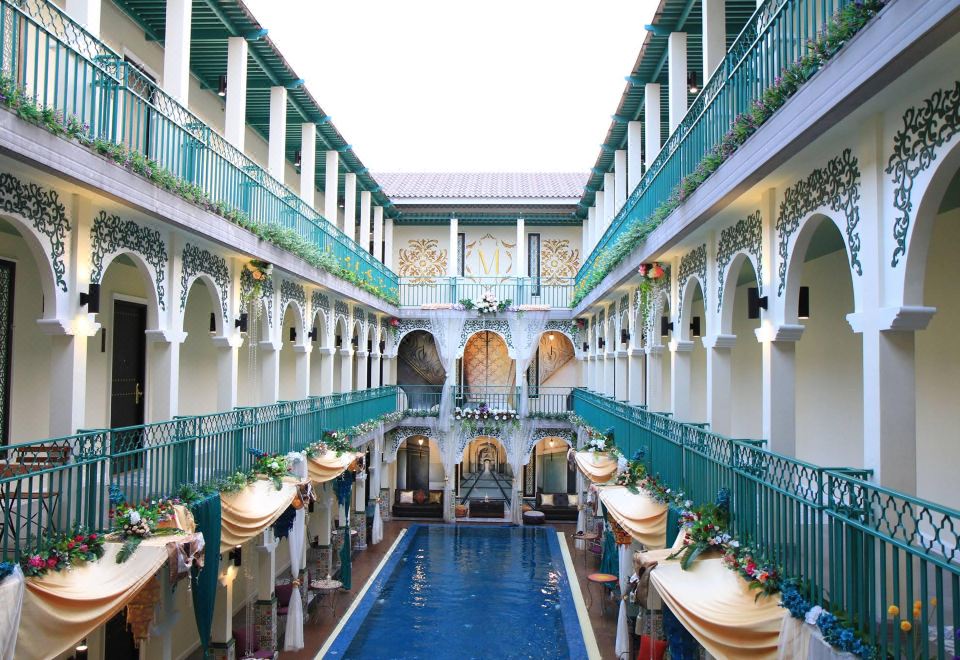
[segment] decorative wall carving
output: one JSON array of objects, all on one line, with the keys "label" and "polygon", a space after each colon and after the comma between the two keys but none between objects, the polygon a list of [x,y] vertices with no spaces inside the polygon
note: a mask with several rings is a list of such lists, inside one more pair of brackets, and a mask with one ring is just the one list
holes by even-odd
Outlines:
[{"label": "decorative wall carving", "polygon": [[313,291],[311,295],[311,306],[314,311],[321,309],[327,312],[331,310],[329,298],[326,294],[319,291]]},{"label": "decorative wall carving", "polygon": [[891,260],[891,267],[897,267],[901,256],[906,256],[906,243],[913,207],[911,196],[914,179],[922,172],[931,166],[937,155],[936,150],[960,131],[960,81],[956,81],[955,87],[937,90],[919,106],[908,108],[903,116],[903,127],[894,136],[894,149],[889,159],[885,172],[893,175],[894,191],[894,207],[902,214],[896,218],[893,229],[893,235],[896,243]]},{"label": "decorative wall carving", "polygon": [[718,279],[718,295],[717,310],[721,311],[724,288],[725,272],[735,254],[742,251],[754,258],[759,292],[763,296],[762,279],[762,224],[761,211],[757,210],[745,218],[738,220],[736,224],[726,228],[721,231],[717,255]]},{"label": "decorative wall carving", "polygon": [[[281,309],[285,311],[288,303],[292,301],[299,304],[302,315],[305,315],[306,301],[306,296],[304,288],[302,285],[286,280],[281,280],[281,286],[280,290],[281,300]],[[304,323],[308,322],[304,317]]]},{"label": "decorative wall carving", "polygon": [[159,231],[139,225],[135,221],[121,219],[118,215],[109,215],[102,209],[93,222],[91,230],[92,269],[91,282],[100,282],[104,275],[104,260],[107,255],[123,251],[133,252],[142,257],[155,271],[155,286],[160,309],[165,309],[165,289],[164,284],[166,267],[168,262],[166,244]]},{"label": "decorative wall carving", "polygon": [[205,274],[212,278],[218,290],[222,310],[223,318],[227,319],[227,303],[230,277],[229,272],[225,259],[187,242],[184,247],[182,255],[182,266],[180,300],[180,308],[181,312],[185,309],[188,293],[188,287],[193,277],[199,274]]},{"label": "decorative wall carving", "polygon": [[[512,385],[515,381],[515,376],[512,359],[510,358],[506,344],[500,336],[488,331],[475,334],[469,337],[464,347],[462,361],[465,385],[472,386],[499,385]],[[482,395],[477,398],[478,403],[484,400]]]},{"label": "decorative wall carving", "polygon": [[857,160],[849,149],[845,149],[841,155],[830,160],[825,167],[816,169],[804,180],[787,189],[780,205],[776,227],[779,241],[778,252],[780,259],[778,271],[778,296],[782,296],[785,289],[790,238],[799,228],[800,220],[807,214],[823,206],[844,214],[846,221],[846,235],[851,269],[858,275],[862,275],[862,267],[858,258],[860,239],[857,227],[859,220],[859,186],[860,174]]},{"label": "decorative wall carving", "polygon": [[701,285],[705,309],[707,304],[707,265],[706,244],[703,244],[690,251],[681,258],[678,271],[679,295],[678,304],[679,310],[683,310],[683,302],[684,292],[688,281],[691,276],[696,275]]},{"label": "decorative wall carving", "polygon": [[492,331],[500,334],[510,349],[514,348],[513,340],[511,331],[508,321],[501,319],[469,319],[465,321],[461,332],[459,344],[461,352],[466,344],[467,340],[472,334],[486,330]]},{"label": "decorative wall carving", "polygon": [[399,249],[399,275],[403,277],[413,277],[412,284],[433,284],[436,277],[441,277],[447,275],[447,250],[439,248],[437,239],[409,239],[408,247]]},{"label": "decorative wall carving", "polygon": [[570,241],[566,239],[543,239],[541,251],[541,273],[542,283],[546,285],[559,284],[565,278],[575,277],[580,267],[580,250],[570,247]]},{"label": "decorative wall carving", "polygon": [[63,292],[67,291],[64,261],[66,238],[71,228],[63,205],[56,191],[46,189],[33,183],[26,183],[7,173],[0,173],[0,211],[18,214],[28,221],[36,231],[46,237],[50,245],[50,258],[56,284]]}]

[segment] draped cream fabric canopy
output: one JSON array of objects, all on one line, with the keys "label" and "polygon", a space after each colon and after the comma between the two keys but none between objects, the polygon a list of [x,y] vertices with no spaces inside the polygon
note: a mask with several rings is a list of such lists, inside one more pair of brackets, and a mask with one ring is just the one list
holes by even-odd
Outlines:
[{"label": "draped cream fabric canopy", "polygon": [[575,453],[575,457],[576,463],[581,472],[592,482],[597,483],[606,483],[614,476],[617,470],[617,460],[604,453],[581,451]]},{"label": "draped cream fabric canopy", "polygon": [[120,611],[168,560],[167,544],[177,537],[167,536],[155,536],[144,540],[130,558],[120,566],[116,562],[116,557],[123,544],[110,542],[105,544],[105,554],[99,561],[87,563],[68,571],[52,572],[41,578],[28,578],[15,657],[26,660],[50,658],[65,652]]},{"label": "draped cream fabric canopy", "polygon": [[629,533],[633,539],[650,549],[656,549],[665,547],[668,506],[654,501],[643,489],[637,494],[633,494],[625,486],[604,486],[598,489],[601,501],[609,513],[623,529]]},{"label": "draped cream fabric canopy", "polygon": [[782,618],[788,613],[779,606],[779,598],[775,596],[757,596],[758,592],[749,589],[748,583],[733,571],[723,566],[721,558],[696,560],[687,571],[682,570],[678,561],[669,561],[659,564],[651,575],[651,581],[664,602],[686,628],[710,654],[719,659],[776,659]]},{"label": "draped cream fabric canopy", "polygon": [[355,452],[346,452],[338,456],[334,451],[328,451],[323,454],[312,458],[307,459],[308,470],[310,479],[313,483],[318,484],[333,480],[337,477],[355,460],[356,456]]},{"label": "draped cream fabric canopy", "polygon": [[292,502],[297,493],[298,480],[292,477],[284,477],[281,489],[277,490],[273,482],[267,479],[255,481],[237,493],[221,493],[221,552],[224,552],[253,538],[273,524]]}]

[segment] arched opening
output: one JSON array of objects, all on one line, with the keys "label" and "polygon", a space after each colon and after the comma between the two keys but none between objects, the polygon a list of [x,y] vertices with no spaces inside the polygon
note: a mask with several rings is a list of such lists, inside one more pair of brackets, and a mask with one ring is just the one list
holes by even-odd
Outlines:
[{"label": "arched opening", "polygon": [[262,401],[262,397],[260,384],[262,375],[260,359],[261,343],[270,340],[270,321],[267,308],[268,301],[257,300],[250,301],[243,310],[248,314],[247,321],[247,331],[244,336],[243,344],[238,348],[237,391],[237,401],[239,406],[258,406]]},{"label": "arched opening", "polygon": [[415,435],[404,440],[398,448],[395,464],[395,493],[393,507],[394,517],[416,517],[443,518],[445,476],[440,447],[433,439],[423,435]]},{"label": "arched opening", "polygon": [[457,370],[458,390],[457,405],[475,407],[484,404],[494,409],[517,408],[516,387],[516,369],[514,360],[510,357],[506,341],[498,334],[491,331],[479,331],[468,337]]},{"label": "arched opening", "polygon": [[688,421],[702,422],[707,420],[707,388],[706,350],[701,339],[708,335],[707,318],[705,311],[704,296],[702,285],[698,278],[692,277],[687,284],[683,300],[683,309],[680,318],[680,327],[677,336],[690,341],[692,345],[689,356],[690,380]]},{"label": "arched opening", "polygon": [[403,336],[397,350],[397,384],[402,392],[401,409],[439,409],[440,399],[446,374],[437,349],[434,338],[428,331],[416,330]]},{"label": "arched opening", "polygon": [[507,515],[511,500],[513,471],[508,461],[506,449],[499,439],[489,436],[476,436],[465,448],[457,470],[458,492],[458,503],[466,505],[470,518],[502,518]]},{"label": "arched opening", "polygon": [[788,271],[784,303],[786,322],[801,322],[805,328],[796,348],[796,454],[798,458],[822,465],[863,467],[863,419],[862,348],[861,336],[853,332],[846,318],[855,308],[852,276],[843,236],[835,223],[825,216],[815,215],[808,220],[799,232]]},{"label": "arched opening", "polygon": [[535,498],[535,502],[531,503],[534,509],[544,510],[544,506],[556,508],[549,512],[559,514],[551,516],[551,520],[575,520],[578,503],[576,496],[577,488],[576,470],[569,464],[566,457],[568,449],[572,446],[570,436],[555,435],[542,438],[533,447],[528,463],[524,466],[521,481],[524,498]]},{"label": "arched opening", "polygon": [[160,371],[164,365],[148,365],[148,353],[152,347],[146,341],[146,329],[156,326],[157,311],[155,291],[152,279],[139,257],[127,253],[116,256],[108,263],[101,279],[100,308],[97,319],[101,326],[100,332],[88,339],[87,360],[85,423],[89,428],[115,428],[142,424],[146,420],[161,421],[160,417],[148,410],[147,404],[155,394],[153,386],[170,377]]},{"label": "arched opening", "polygon": [[[334,392],[339,392],[350,391],[350,387],[344,388],[344,370],[348,374],[352,374],[352,356],[348,353],[351,346],[351,337],[348,331],[347,324],[343,318],[338,318],[335,325],[334,342],[334,365],[333,388]],[[344,355],[345,350],[348,354]]]},{"label": "arched opening", "polygon": [[323,379],[324,369],[329,369],[325,362],[333,357],[324,353],[325,349],[329,348],[332,342],[328,336],[325,314],[322,310],[317,310],[313,315],[311,330],[313,334],[312,341],[313,348],[311,355],[309,393],[313,396],[328,394],[323,387]]},{"label": "arched opening", "polygon": [[728,422],[731,438],[762,438],[762,348],[754,332],[760,325],[759,306],[750,304],[751,296],[759,296],[758,280],[752,261],[741,253],[732,260],[725,275],[722,303],[721,334],[733,334],[737,338],[730,351],[729,416]]},{"label": "arched opening", "polygon": [[212,338],[222,332],[223,317],[219,300],[213,284],[202,276],[195,279],[190,286],[183,314],[183,330],[187,336],[180,349],[180,368],[179,411],[181,415],[192,415],[205,414],[217,410],[218,382],[217,348]]},{"label": "arched opening", "polygon": [[302,358],[303,345],[309,342],[309,338],[305,337],[300,309],[295,303],[289,302],[283,312],[280,329],[280,334],[281,349],[279,355],[279,391],[281,400],[293,400],[301,398],[301,394],[298,390],[297,375],[297,360]]},{"label": "arched opening", "polygon": [[542,333],[539,339],[537,351],[527,371],[529,412],[557,413],[571,409],[570,392],[579,385],[578,366],[572,341],[564,333],[553,330],[549,330]]},{"label": "arched opening", "polygon": [[652,326],[652,339],[647,368],[648,372],[648,406],[651,411],[658,412],[667,412],[672,410],[671,377],[672,370],[669,351],[666,345],[670,340],[671,332],[669,325],[671,317],[671,313],[669,297],[666,293],[661,293],[658,301],[655,301],[654,316]]}]

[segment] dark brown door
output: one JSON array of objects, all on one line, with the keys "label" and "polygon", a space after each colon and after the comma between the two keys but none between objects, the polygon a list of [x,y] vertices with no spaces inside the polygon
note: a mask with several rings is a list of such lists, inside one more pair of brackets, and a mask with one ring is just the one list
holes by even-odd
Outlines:
[{"label": "dark brown door", "polygon": [[[123,301],[115,301],[113,319],[113,355],[111,389],[111,412],[110,427],[114,429],[141,425],[144,419],[146,342],[145,334],[147,310],[145,305]],[[139,466],[141,462],[138,450],[142,445],[142,433],[140,429],[112,433],[113,471],[121,471]]]}]

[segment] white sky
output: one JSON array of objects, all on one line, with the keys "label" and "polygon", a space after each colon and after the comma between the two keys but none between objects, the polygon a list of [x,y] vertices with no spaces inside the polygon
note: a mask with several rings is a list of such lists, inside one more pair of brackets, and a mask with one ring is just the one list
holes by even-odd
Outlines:
[{"label": "white sky", "polygon": [[250,8],[370,171],[586,171],[592,167],[644,37],[643,25],[650,22],[658,0],[389,0],[245,0]]}]

